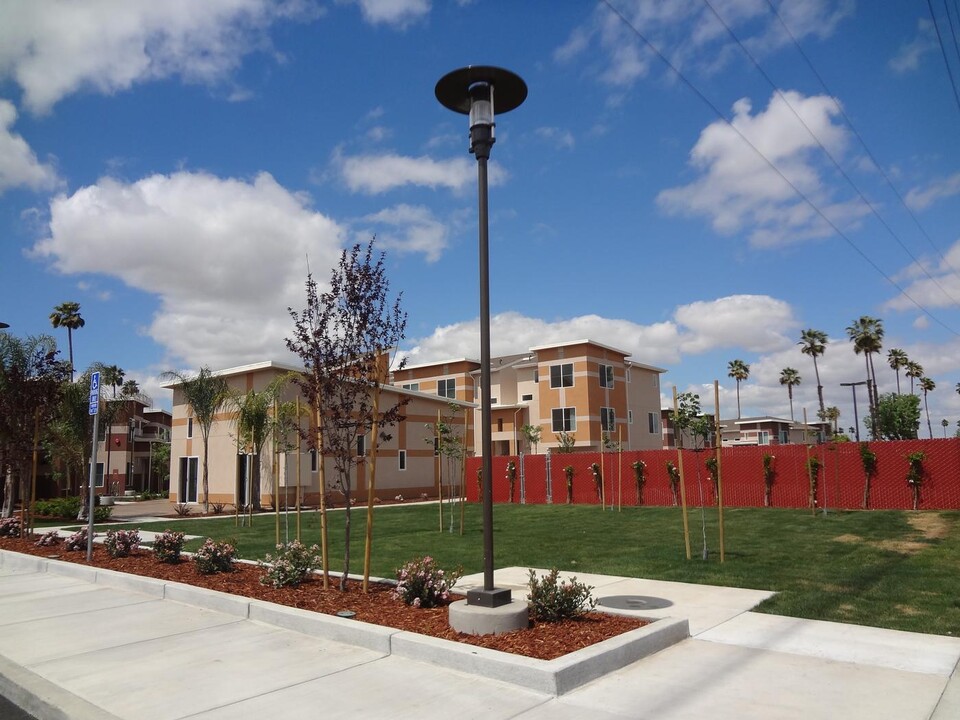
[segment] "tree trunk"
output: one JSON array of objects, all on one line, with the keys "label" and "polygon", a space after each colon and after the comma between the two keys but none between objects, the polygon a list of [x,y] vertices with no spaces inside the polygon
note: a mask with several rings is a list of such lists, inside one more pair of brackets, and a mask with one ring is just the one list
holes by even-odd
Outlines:
[{"label": "tree trunk", "polygon": [[[351,494],[348,474],[346,487],[344,493],[345,505],[344,514],[344,525],[345,529],[344,544],[344,565],[339,587],[340,591],[343,592],[347,590],[347,581],[349,572],[350,554],[351,520]],[[442,505],[442,497],[439,499]]]},{"label": "tree trunk", "polygon": [[814,364],[815,370],[815,374],[817,382],[817,386],[819,405],[820,411],[821,413],[825,411],[825,406],[823,396],[823,388],[820,380],[817,361],[816,360],[816,356],[812,356]]},{"label": "tree trunk", "polygon": [[204,514],[207,514],[209,510],[208,493],[209,486],[208,483],[208,436],[205,432],[203,439],[203,468],[202,485],[204,500]]},{"label": "tree trunk", "polygon": [[870,493],[871,487],[871,480],[870,475],[867,475],[865,479],[864,490],[863,494],[862,507],[865,510],[869,508]]},{"label": "tree trunk", "polygon": [[0,517],[7,518],[12,516],[14,504],[15,490],[16,486],[13,479],[12,469],[8,467],[5,478],[4,487],[4,497],[2,509],[0,512]]}]

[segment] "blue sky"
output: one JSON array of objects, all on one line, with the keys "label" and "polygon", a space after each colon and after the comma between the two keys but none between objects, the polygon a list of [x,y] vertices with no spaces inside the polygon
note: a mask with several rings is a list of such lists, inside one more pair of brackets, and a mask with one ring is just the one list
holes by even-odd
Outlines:
[{"label": "blue sky", "polygon": [[[468,64],[497,64],[520,74],[530,87],[527,102],[499,119],[490,172],[493,351],[499,354],[586,336],[629,351],[634,359],[669,369],[663,385],[699,391],[710,408],[713,379],[722,381],[721,414],[735,415],[735,392],[726,364],[736,357],[752,365],[741,393],[744,414],[789,414],[787,394],[777,381],[784,366],[801,371],[796,413],[817,410],[813,366],[795,345],[803,328],[827,331],[831,341],[820,367],[827,403],[840,406],[845,427],[853,423],[850,393],[838,383],[862,379],[863,367],[844,331],[861,314],[883,319],[885,348],[902,347],[938,385],[929,397],[932,421],[960,419],[960,243],[960,103],[951,86],[943,53],[960,83],[956,3],[933,1],[937,27],[925,3],[804,0],[690,0],[524,3],[489,0],[232,0],[119,2],[9,0],[0,5],[0,317],[18,335],[54,333],[48,315],[60,301],[78,301],[87,325],[74,335],[77,366],[99,361],[120,365],[163,405],[170,401],[154,377],[165,369],[223,368],[266,359],[292,361],[282,341],[292,328],[286,307],[302,307],[307,263],[322,281],[343,247],[377,234],[394,291],[401,291],[410,322],[404,349],[414,363],[477,355],[476,163],[467,152],[467,122],[435,101],[434,84],[446,72]],[[881,391],[895,390],[895,374],[879,363]]]}]

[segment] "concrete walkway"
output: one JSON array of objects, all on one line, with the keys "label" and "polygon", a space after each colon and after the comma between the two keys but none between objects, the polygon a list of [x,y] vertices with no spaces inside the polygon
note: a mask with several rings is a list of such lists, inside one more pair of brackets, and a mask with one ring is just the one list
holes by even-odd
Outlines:
[{"label": "concrete walkway", "polygon": [[[358,645],[349,621],[302,623],[302,613],[156,581],[137,583],[122,575],[0,552],[0,693],[40,718],[160,720],[282,717],[287,720],[323,717],[564,719],[569,718],[729,719],[782,719],[956,720],[960,715],[960,680],[956,679],[960,639],[890,631],[751,613],[765,592],[582,574],[577,578],[596,587],[595,596],[642,595],[666,599],[673,604],[654,612],[688,619],[691,637],[560,696],[531,690],[512,683],[413,659],[399,651],[403,634],[377,630]],[[526,585],[526,569],[510,567],[496,573],[497,585]],[[481,655],[476,648],[454,646],[465,657]],[[460,582],[465,585],[477,582],[475,575]]]}]

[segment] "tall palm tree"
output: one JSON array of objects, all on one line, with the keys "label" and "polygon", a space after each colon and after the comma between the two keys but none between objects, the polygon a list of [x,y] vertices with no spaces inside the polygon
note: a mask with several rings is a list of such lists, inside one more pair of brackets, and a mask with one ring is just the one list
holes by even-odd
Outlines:
[{"label": "tall palm tree", "polygon": [[937,384],[931,379],[926,377],[920,378],[919,385],[923,392],[924,405],[930,439],[933,439],[932,425],[931,424],[927,399],[928,392],[935,390]]},{"label": "tall palm tree", "polygon": [[179,391],[187,405],[189,405],[196,421],[200,428],[203,444],[202,484],[204,500],[204,513],[208,512],[209,506],[208,448],[210,431],[216,414],[225,404],[229,395],[229,387],[226,379],[213,373],[208,366],[200,367],[198,375],[190,377],[177,371],[169,371],[161,374],[160,379],[176,381],[175,393]]},{"label": "tall palm tree", "polygon": [[53,327],[55,328],[65,327],[68,332],[69,357],[71,376],[71,381],[73,381],[73,376],[74,358],[72,340],[72,331],[84,327],[85,321],[80,314],[80,303],[67,301],[55,306],[54,311],[50,314],[49,318]]},{"label": "tall palm tree", "polygon": [[101,384],[112,387],[112,398],[117,398],[117,387],[122,386],[125,378],[125,371],[117,365],[104,366],[102,370]]},{"label": "tall palm tree", "polygon": [[887,358],[889,366],[895,371],[897,383],[897,395],[901,394],[900,379],[900,369],[905,368],[910,361],[905,351],[898,348],[893,348],[888,351]]},{"label": "tall palm tree", "polygon": [[793,392],[793,387],[799,385],[802,379],[797,370],[789,367],[782,369],[779,380],[779,384],[787,386],[790,406],[791,421],[794,421]]},{"label": "tall palm tree", "polygon": [[738,420],[741,416],[740,397],[740,385],[741,381],[745,381],[749,376],[750,366],[742,360],[736,359],[728,362],[728,376],[736,380],[737,392]]},{"label": "tall palm tree", "polygon": [[[918,380],[924,376],[924,368],[917,362],[909,360],[906,366],[905,375],[910,378],[911,383],[910,390],[911,394],[914,394],[914,380]],[[960,393],[960,384],[958,384],[958,393]]]},{"label": "tall palm tree", "polygon": [[873,431],[876,436],[876,413],[879,403],[879,396],[877,388],[875,371],[872,356],[881,351],[884,332],[881,320],[868,316],[862,316],[846,328],[847,335],[854,346],[855,354],[863,354],[865,359],[867,384],[871,419],[874,424]]},{"label": "tall palm tree", "polygon": [[121,395],[130,398],[134,398],[141,395],[141,389],[138,382],[136,380],[130,379],[123,382],[121,389]]},{"label": "tall palm tree", "polygon": [[828,342],[828,337],[825,332],[813,329],[809,329],[802,331],[800,341],[797,343],[801,346],[801,352],[812,357],[814,364],[820,412],[823,413],[825,410],[823,395],[823,388],[820,380],[817,361],[817,357],[822,356],[825,352],[826,345]]},{"label": "tall palm tree", "polygon": [[824,419],[833,423],[833,430],[834,434],[838,434],[839,432],[838,422],[841,414],[840,409],[836,406],[831,406],[825,409]]},{"label": "tall palm tree", "polygon": [[943,434],[944,440],[946,437],[946,432],[949,425],[949,421],[945,418],[941,419],[941,424],[943,428]]}]

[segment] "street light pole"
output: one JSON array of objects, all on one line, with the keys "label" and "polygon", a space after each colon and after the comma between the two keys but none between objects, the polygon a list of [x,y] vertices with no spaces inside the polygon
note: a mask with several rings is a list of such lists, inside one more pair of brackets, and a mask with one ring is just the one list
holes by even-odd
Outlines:
[{"label": "street light pole", "polygon": [[853,398],[853,402],[855,425],[854,424],[856,441],[860,443],[860,435],[858,415],[857,407],[856,386],[867,385],[867,381],[858,381],[860,382],[840,383],[841,387],[851,387]]},{"label": "street light pole", "polygon": [[527,86],[519,76],[501,68],[486,66],[469,66],[450,72],[440,79],[434,90],[439,102],[450,110],[470,116],[470,151],[477,158],[478,168],[480,335],[481,429],[484,579],[483,591],[468,591],[468,604],[497,608],[511,602],[511,590],[494,588],[493,573],[493,535],[491,403],[489,268],[488,189],[487,163],[495,137],[494,104],[496,91],[496,108],[501,114],[516,108],[527,98]]}]

